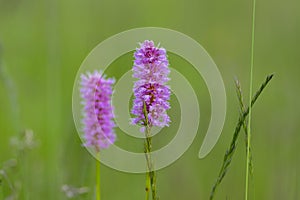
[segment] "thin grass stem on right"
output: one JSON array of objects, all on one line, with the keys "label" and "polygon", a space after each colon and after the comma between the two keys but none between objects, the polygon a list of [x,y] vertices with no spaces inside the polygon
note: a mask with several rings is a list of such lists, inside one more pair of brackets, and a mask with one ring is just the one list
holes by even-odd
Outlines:
[{"label": "thin grass stem on right", "polygon": [[[238,136],[241,129],[245,121],[247,116],[249,113],[249,106],[248,106],[239,118],[237,123],[229,149],[226,150],[221,168],[217,179],[215,183],[212,188],[209,199],[212,200],[214,197],[217,188],[220,183],[221,183],[227,172],[232,160],[232,158],[236,149]],[[273,76],[273,74],[267,76],[265,80],[257,91],[253,97],[251,101],[251,106],[252,108],[258,98],[271,80],[272,80]]]},{"label": "thin grass stem on right", "polygon": [[[240,115],[242,115],[245,111],[245,106],[243,98],[241,85],[238,79],[236,78],[235,82],[236,86],[236,90],[239,103],[240,107]],[[243,123],[243,128],[245,135],[245,140],[246,154],[247,156],[248,144],[248,124],[246,119]],[[249,170],[250,176],[253,176],[253,161],[252,156],[253,158],[252,152],[252,148],[250,145],[249,150],[249,154],[250,158],[249,163]]]}]

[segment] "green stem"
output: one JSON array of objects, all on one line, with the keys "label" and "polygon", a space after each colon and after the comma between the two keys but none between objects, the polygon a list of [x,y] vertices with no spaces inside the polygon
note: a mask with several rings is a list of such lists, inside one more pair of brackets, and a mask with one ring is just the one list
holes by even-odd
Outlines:
[{"label": "green stem", "polygon": [[[154,170],[153,169],[153,161],[151,155],[152,143],[152,139],[150,135],[150,127],[147,126],[146,129],[146,134],[145,149],[145,153],[147,164],[148,169],[147,176],[147,180],[150,180],[150,184],[151,189],[152,193],[152,200],[157,200],[156,187],[156,174]],[[149,195],[149,189],[147,184],[146,187],[146,196]],[[148,185],[149,183],[149,182],[147,183]],[[148,188],[148,192],[147,190]]]},{"label": "green stem", "polygon": [[[250,74],[250,78],[249,97],[249,106],[250,104],[251,105],[252,90],[253,80],[253,74],[254,56],[254,49],[255,31],[255,16],[256,0],[253,0],[253,4],[252,21],[252,29],[251,48],[251,55]],[[249,174],[250,156],[251,138],[251,123],[252,111],[252,107],[250,106],[249,108],[249,113],[247,137],[247,158],[246,171],[245,196],[245,200],[248,200],[248,194]]]},{"label": "green stem", "polygon": [[[101,199],[101,193],[99,192],[101,192],[100,188],[101,190],[100,185],[100,161],[98,160],[96,158],[96,199],[99,200]],[[98,151],[98,159],[99,159],[100,154]]]},{"label": "green stem", "polygon": [[146,104],[144,101],[144,107],[143,109],[145,117],[145,135],[146,137],[144,146],[145,148],[145,150],[144,150],[147,163],[148,172],[147,173],[146,192],[146,199],[149,198],[149,181],[148,181],[150,178],[150,183],[152,194],[152,200],[157,200],[156,187],[156,174],[154,170],[153,169],[153,162],[151,157],[152,143],[151,131],[151,127],[148,122],[148,118],[146,106]]},{"label": "green stem", "polygon": [[[244,104],[242,92],[241,85],[238,79],[237,78],[235,82],[236,84],[236,88],[238,100],[239,100],[241,116],[245,111],[245,104]],[[248,143],[248,125],[246,121],[247,121],[246,119],[243,123],[243,127],[245,134],[245,141],[246,151],[246,155],[247,157]],[[249,170],[250,175],[253,177],[253,169],[252,152],[251,147],[249,147],[249,153],[250,157]]]},{"label": "green stem", "polygon": [[147,163],[147,167],[148,171],[147,174],[146,191],[146,198],[149,198],[150,189],[151,187],[152,195],[152,199],[155,200],[156,200],[156,196],[155,185],[154,178],[155,174],[153,170],[151,152],[152,141],[151,137],[149,137],[150,132],[150,128],[146,128],[146,132],[145,147],[145,154]]},{"label": "green stem", "polygon": [[146,200],[149,200],[150,189],[151,181],[150,175],[151,167],[151,160],[150,156],[151,148],[151,141],[150,132],[148,124],[148,118],[146,106],[145,102],[143,102],[143,110],[145,118],[145,129],[146,127],[145,137],[146,137],[144,145],[144,151],[147,163],[147,168],[148,172],[146,174],[146,185],[145,189],[146,193]]},{"label": "green stem", "polygon": [[252,99],[250,106],[248,106],[239,118],[233,134],[233,136],[229,149],[226,150],[221,168],[217,179],[212,188],[212,190],[210,196],[210,200],[212,200],[213,199],[217,188],[220,183],[221,183],[227,172],[232,160],[232,158],[236,149],[238,136],[245,120],[249,113],[250,108],[248,107],[252,107],[255,103],[262,92],[271,80],[273,78],[273,74],[267,76],[265,80],[257,91]]}]

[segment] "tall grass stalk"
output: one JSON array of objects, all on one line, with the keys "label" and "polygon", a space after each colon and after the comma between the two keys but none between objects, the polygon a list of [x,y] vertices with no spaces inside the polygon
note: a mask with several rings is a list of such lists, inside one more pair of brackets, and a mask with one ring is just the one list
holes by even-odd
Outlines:
[{"label": "tall grass stalk", "polygon": [[[254,49],[255,31],[255,18],[256,4],[256,0],[253,0],[252,25],[252,29],[251,48],[251,54],[250,73],[250,78],[249,97],[249,106],[251,103],[252,92],[253,78],[253,74],[254,56]],[[248,187],[249,181],[249,168],[251,160],[250,156],[251,138],[251,124],[252,110],[251,105],[249,109],[249,114],[247,134],[247,150],[246,177],[245,182],[246,180],[245,187],[245,200],[248,200],[248,191],[249,185]]]},{"label": "tall grass stalk", "polygon": [[[242,115],[245,111],[245,106],[243,98],[241,85],[238,79],[236,79],[235,82],[236,86],[236,90],[239,103],[240,107],[240,115]],[[245,135],[245,141],[246,151],[246,155],[247,157],[248,143],[248,127],[246,119],[243,124],[243,128]],[[253,167],[252,150],[250,146],[249,149],[250,160],[249,165],[249,172],[252,177],[253,175]]]},{"label": "tall grass stalk", "polygon": [[229,149],[226,150],[221,168],[217,179],[215,183],[212,188],[212,190],[210,196],[210,200],[214,198],[215,193],[218,186],[222,181],[226,174],[228,170],[232,160],[232,158],[236,149],[238,136],[241,129],[249,113],[250,109],[255,103],[262,92],[271,80],[273,78],[273,74],[267,76],[265,80],[260,87],[253,97],[251,101],[250,106],[248,106],[239,118],[236,126],[234,132],[232,140]]}]

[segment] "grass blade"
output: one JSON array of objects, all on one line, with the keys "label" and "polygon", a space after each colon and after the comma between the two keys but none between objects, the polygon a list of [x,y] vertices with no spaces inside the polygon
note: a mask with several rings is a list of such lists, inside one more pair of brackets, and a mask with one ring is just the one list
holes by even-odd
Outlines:
[{"label": "grass blade", "polygon": [[[243,99],[242,90],[241,85],[238,79],[235,80],[237,96],[239,101],[240,109],[240,115],[242,115],[245,111],[245,105]],[[248,132],[247,121],[246,118],[242,125],[245,135],[245,139],[246,153],[247,155],[248,145]],[[252,149],[250,145],[249,150],[249,154],[250,158],[249,163],[249,172],[252,177],[253,175],[253,162]]]},{"label": "grass blade", "polygon": [[[221,182],[225,176],[231,163],[233,155],[236,149],[237,141],[239,134],[240,131],[245,121],[247,116],[249,113],[249,107],[247,107],[240,117],[239,116],[238,122],[234,131],[233,137],[229,148],[226,152],[224,156],[224,159],[217,179],[215,183],[212,188],[212,190],[210,196],[210,200],[214,198],[215,193],[218,186]],[[262,92],[271,80],[273,78],[273,74],[267,76],[265,80],[260,87],[253,97],[251,101],[251,106],[252,108],[258,98],[261,94]]]}]

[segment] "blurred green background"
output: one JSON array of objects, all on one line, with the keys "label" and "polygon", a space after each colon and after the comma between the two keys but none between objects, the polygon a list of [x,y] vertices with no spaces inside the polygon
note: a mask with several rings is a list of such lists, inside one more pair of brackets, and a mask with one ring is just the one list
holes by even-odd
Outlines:
[{"label": "blurred green background", "polygon": [[[199,160],[197,155],[210,119],[210,101],[207,89],[200,75],[195,75],[193,68],[184,59],[169,53],[171,65],[186,76],[197,92],[201,109],[201,119],[199,132],[193,144],[181,158],[170,166],[158,171],[158,191],[162,200],[197,199],[208,199],[211,188],[217,176],[225,151],[229,145],[239,113],[234,83],[235,75],[239,78],[244,89],[244,95],[248,98],[251,28],[251,1],[231,0],[227,1],[169,0],[136,1],[54,0],[0,0],[0,42],[1,48],[0,87],[0,168],[2,173],[0,187],[0,200],[15,194],[22,200],[52,199],[69,199],[68,195],[75,194],[74,199],[94,199],[95,160],[82,146],[73,122],[71,105],[73,84],[77,70],[85,57],[96,45],[110,36],[125,30],[138,27],[153,26],[169,28],[185,33],[199,42],[208,52],[216,63],[223,77],[226,89],[228,110],[224,130],[215,148],[205,159]],[[254,90],[256,90],[267,74],[275,72],[275,78],[264,92],[254,108],[252,124],[253,136],[254,176],[250,184],[251,199],[300,199],[299,150],[300,140],[299,131],[300,107],[298,101],[300,96],[299,91],[300,2],[295,0],[280,1],[276,0],[257,0],[257,11],[254,76]],[[144,199],[145,174],[128,174],[114,170],[102,165],[102,196],[104,200],[131,200]],[[245,180],[245,157],[244,136],[241,132],[238,148],[229,171],[217,192],[216,199],[243,199]],[[132,53],[121,57],[113,63],[109,75],[118,77],[132,65]],[[142,141],[136,140],[132,141],[117,129],[119,140],[117,144],[126,149],[142,149]],[[159,147],[172,138],[171,133],[169,136],[159,135],[154,140]],[[179,113],[170,110],[174,122],[167,133],[176,130]],[[172,103],[174,110],[180,106],[173,96]],[[91,191],[77,196],[77,192],[84,192],[86,186]],[[123,66],[122,70],[118,70],[116,66]]]}]

